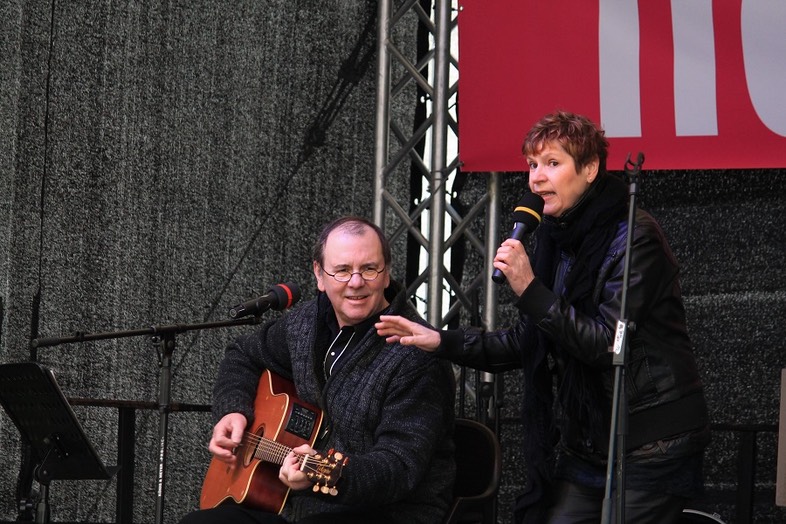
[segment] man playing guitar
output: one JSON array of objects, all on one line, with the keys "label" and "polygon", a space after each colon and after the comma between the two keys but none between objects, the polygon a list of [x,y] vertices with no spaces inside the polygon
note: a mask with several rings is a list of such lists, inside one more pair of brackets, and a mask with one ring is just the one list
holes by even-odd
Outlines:
[{"label": "man playing guitar", "polygon": [[[201,524],[230,522],[267,523],[343,523],[432,524],[442,520],[451,500],[455,468],[453,460],[454,382],[451,366],[410,345],[388,344],[372,327],[382,313],[402,316],[424,323],[408,300],[404,287],[391,278],[391,249],[382,231],[367,219],[345,216],[326,225],[314,247],[313,268],[319,292],[316,297],[263,324],[257,332],[237,338],[227,349],[213,387],[213,415],[216,422],[209,447],[214,457],[203,487],[201,510],[186,515],[180,524]],[[258,459],[276,464],[278,484],[285,494],[254,500],[255,494],[266,489],[252,486],[256,473],[240,476],[237,472],[257,468]],[[263,413],[272,404],[271,411],[282,413],[268,421]],[[223,477],[239,489],[221,487]]]}]

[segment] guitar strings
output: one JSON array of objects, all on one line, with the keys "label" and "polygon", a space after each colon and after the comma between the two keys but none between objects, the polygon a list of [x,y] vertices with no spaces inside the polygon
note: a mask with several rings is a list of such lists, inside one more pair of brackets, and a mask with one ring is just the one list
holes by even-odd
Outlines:
[{"label": "guitar strings", "polygon": [[256,434],[246,432],[245,439],[253,448],[253,454],[254,458],[282,464],[286,456],[292,449],[277,442],[260,436]]},{"label": "guitar strings", "polygon": [[[257,459],[278,464],[283,464],[284,460],[292,449],[275,441],[259,435],[255,433],[245,432],[245,441],[254,448],[253,457]],[[310,455],[297,455],[298,463],[304,471],[308,472],[319,473],[319,466],[323,461]]]}]

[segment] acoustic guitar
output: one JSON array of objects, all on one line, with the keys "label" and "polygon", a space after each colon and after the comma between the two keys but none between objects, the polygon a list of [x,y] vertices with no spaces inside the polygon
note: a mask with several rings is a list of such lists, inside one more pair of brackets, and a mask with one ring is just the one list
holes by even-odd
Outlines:
[{"label": "acoustic guitar", "polygon": [[[282,463],[292,449],[306,443],[313,447],[323,419],[321,410],[298,399],[293,383],[265,369],[259,380],[254,409],[254,431],[245,433],[243,440],[235,451],[238,459],[233,466],[214,458],[211,461],[202,487],[200,509],[208,509],[230,501],[270,512],[281,513],[289,493],[289,488],[278,479],[278,472]],[[330,450],[327,455],[301,456],[301,469],[314,484],[313,490],[332,495],[338,494],[336,484],[348,459],[342,453]]]}]

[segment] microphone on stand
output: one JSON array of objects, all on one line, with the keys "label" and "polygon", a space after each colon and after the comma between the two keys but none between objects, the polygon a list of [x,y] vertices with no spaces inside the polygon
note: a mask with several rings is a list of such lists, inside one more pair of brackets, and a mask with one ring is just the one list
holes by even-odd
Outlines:
[{"label": "microphone on stand", "polygon": [[244,302],[233,307],[229,311],[229,316],[234,319],[252,315],[256,316],[270,309],[277,310],[283,310],[288,308],[295,304],[301,297],[301,293],[298,285],[293,283],[281,283],[270,288],[266,294],[255,299]]},{"label": "microphone on stand", "polygon": [[[524,195],[518,203],[513,213],[514,227],[510,237],[512,239],[522,241],[525,235],[530,233],[536,229],[542,220],[542,214],[544,206],[544,200],[540,195],[530,192]],[[505,282],[506,278],[503,272],[498,269],[494,269],[492,276],[492,280],[497,284],[501,284]]]}]

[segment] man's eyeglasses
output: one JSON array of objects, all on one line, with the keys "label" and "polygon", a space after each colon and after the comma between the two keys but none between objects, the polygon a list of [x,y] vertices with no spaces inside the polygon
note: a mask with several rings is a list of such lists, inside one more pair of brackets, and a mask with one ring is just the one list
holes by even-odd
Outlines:
[{"label": "man's eyeglasses", "polygon": [[385,267],[379,270],[370,268],[357,272],[353,272],[342,270],[332,274],[326,271],[323,266],[323,272],[328,275],[334,278],[336,281],[344,283],[349,282],[354,274],[359,274],[363,279],[363,280],[368,282],[376,280],[381,272],[385,271]]}]

